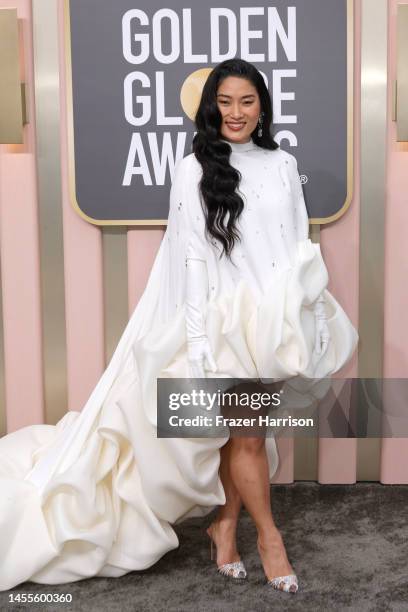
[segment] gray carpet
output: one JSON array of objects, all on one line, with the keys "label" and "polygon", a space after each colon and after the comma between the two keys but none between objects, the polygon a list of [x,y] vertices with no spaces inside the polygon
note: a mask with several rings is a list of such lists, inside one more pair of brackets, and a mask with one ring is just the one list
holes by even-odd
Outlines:
[{"label": "gray carpet", "polygon": [[[272,506],[275,520],[282,533],[290,560],[299,578],[299,590],[297,594],[282,593],[267,587],[256,549],[256,531],[246,511],[242,513],[239,528],[239,549],[248,571],[248,581],[237,585],[217,573],[209,555],[209,540],[204,531],[212,516],[187,521],[175,527],[180,539],[180,547],[164,556],[154,567],[142,572],[134,572],[117,579],[97,578],[60,586],[48,586],[26,583],[11,591],[0,593],[0,610],[87,611],[196,612],[218,611],[225,612],[280,610],[325,611],[408,611],[408,486],[361,483],[354,485],[321,485],[309,482],[297,482],[291,485],[273,485],[272,490]],[[72,604],[8,604],[8,594],[13,593],[73,593]]]}]

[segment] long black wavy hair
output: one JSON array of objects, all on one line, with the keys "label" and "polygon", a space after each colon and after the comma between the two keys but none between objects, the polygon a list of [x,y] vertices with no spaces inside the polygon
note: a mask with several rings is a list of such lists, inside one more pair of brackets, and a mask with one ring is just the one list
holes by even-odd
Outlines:
[{"label": "long black wavy hair", "polygon": [[218,240],[222,246],[221,256],[225,253],[229,259],[236,240],[241,240],[239,229],[235,225],[245,205],[237,190],[241,179],[241,173],[230,164],[231,146],[222,140],[221,132],[222,116],[218,108],[216,95],[220,84],[227,76],[235,76],[247,79],[257,90],[260,101],[260,112],[263,112],[262,136],[258,136],[258,125],[251,135],[254,142],[262,148],[272,150],[279,147],[271,135],[272,115],[272,101],[262,75],[253,64],[239,58],[234,58],[222,62],[215,66],[209,75],[205,83],[195,118],[197,132],[193,139],[192,150],[202,167],[202,175],[199,186],[203,211],[205,217],[207,238],[216,245]]}]

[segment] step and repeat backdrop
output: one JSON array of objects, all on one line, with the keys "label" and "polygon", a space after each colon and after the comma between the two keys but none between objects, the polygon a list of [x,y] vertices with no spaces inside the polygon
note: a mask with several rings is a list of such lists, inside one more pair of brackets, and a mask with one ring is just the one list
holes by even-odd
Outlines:
[{"label": "step and repeat backdrop", "polygon": [[168,197],[175,164],[179,158],[189,154],[195,130],[194,116],[205,79],[216,64],[226,59],[240,57],[254,64],[261,72],[272,96],[274,116],[274,136],[281,146],[296,155],[310,218],[316,223],[333,221],[345,212],[352,198],[352,109],[353,21],[351,0],[283,0],[272,3],[246,2],[241,6],[232,1],[203,3],[197,0],[187,3],[176,0],[166,9],[158,0],[139,0],[137,6],[128,0],[66,0],[68,36],[67,70],[72,84],[68,100],[70,131],[70,175],[72,203],[78,214],[96,225],[165,224],[168,216]]}]

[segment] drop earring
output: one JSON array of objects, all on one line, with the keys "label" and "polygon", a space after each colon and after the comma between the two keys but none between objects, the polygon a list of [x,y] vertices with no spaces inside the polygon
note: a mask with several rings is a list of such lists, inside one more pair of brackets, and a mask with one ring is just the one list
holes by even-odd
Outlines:
[{"label": "drop earring", "polygon": [[263,115],[264,113],[262,112],[259,118],[258,123],[258,137],[261,137],[263,132],[262,128],[263,120]]}]

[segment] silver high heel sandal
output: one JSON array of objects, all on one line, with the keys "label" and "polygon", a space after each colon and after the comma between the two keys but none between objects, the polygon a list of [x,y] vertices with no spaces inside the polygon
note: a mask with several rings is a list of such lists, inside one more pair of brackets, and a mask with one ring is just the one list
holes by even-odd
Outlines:
[{"label": "silver high heel sandal", "polygon": [[298,591],[298,582],[296,574],[290,574],[288,575],[276,577],[272,579],[267,581],[267,585],[271,585],[274,589],[281,590],[286,592],[295,593]]},{"label": "silver high heel sandal", "polygon": [[[296,574],[292,573],[290,574],[281,576],[277,576],[271,579],[267,579],[266,586],[270,586],[275,589],[290,593],[296,593],[298,590],[298,580]],[[259,550],[259,540],[258,542],[258,552]]]},{"label": "silver high heel sandal", "polygon": [[[218,572],[222,574],[235,580],[242,580],[247,577],[247,573],[244,565],[242,561],[240,561],[229,563],[224,564],[218,568]],[[209,535],[211,545],[210,552],[211,560],[214,560],[213,549],[213,539]]]}]

